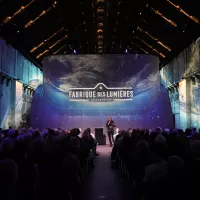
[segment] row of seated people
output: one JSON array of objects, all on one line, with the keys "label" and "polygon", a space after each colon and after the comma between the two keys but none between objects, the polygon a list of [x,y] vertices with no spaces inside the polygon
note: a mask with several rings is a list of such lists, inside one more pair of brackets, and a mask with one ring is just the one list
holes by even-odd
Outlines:
[{"label": "row of seated people", "polygon": [[149,200],[195,200],[200,199],[199,189],[200,177],[200,133],[197,132],[195,128],[187,129],[185,131],[178,129],[165,129],[164,132],[161,128],[157,128],[153,131],[138,129],[137,130],[121,131],[116,137],[115,144],[112,150],[111,158],[112,160],[112,167],[118,169],[122,172],[122,175],[126,177],[131,186],[131,191],[135,200],[142,200],[140,199]]},{"label": "row of seated people", "polygon": [[89,164],[93,165],[92,156],[96,154],[95,149],[96,143],[94,138],[90,135],[91,130],[87,129],[83,132],[82,137],[79,137],[80,133],[80,129],[73,129],[67,132],[60,129],[56,130],[48,129],[41,130],[41,131],[23,128],[20,134],[16,131],[12,129],[2,131],[0,134],[0,199],[2,200],[6,199],[13,200],[32,200],[37,199],[41,200],[46,199],[51,200],[60,199],[58,200],[66,199],[79,199],[79,192],[83,181],[88,172],[88,166]]}]

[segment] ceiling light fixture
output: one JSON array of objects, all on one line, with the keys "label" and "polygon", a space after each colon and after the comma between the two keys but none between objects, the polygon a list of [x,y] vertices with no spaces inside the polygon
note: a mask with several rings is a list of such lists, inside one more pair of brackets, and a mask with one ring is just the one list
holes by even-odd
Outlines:
[{"label": "ceiling light fixture", "polygon": [[142,39],[138,37],[135,37],[139,40],[151,49],[153,49],[151,50],[155,52],[163,58],[167,57],[162,53],[160,52],[152,46],[150,45]]},{"label": "ceiling light fixture", "polygon": [[181,13],[182,13],[189,18],[195,22],[195,23],[200,24],[199,18],[198,20],[196,17],[189,14],[185,11],[178,5],[176,5],[172,2],[169,0],[166,1],[169,3],[174,7]]},{"label": "ceiling light fixture", "polygon": [[166,49],[170,52],[171,52],[171,48],[170,48],[166,45],[164,44],[156,38],[146,31],[145,31],[141,28],[138,26],[137,29],[138,30],[143,33],[145,34],[153,40],[157,42],[157,44],[158,44]]},{"label": "ceiling light fixture", "polygon": [[57,41],[52,45],[50,46],[48,50],[43,51],[43,52],[36,56],[37,60],[39,58],[48,52],[58,44],[62,41],[67,38],[67,35],[65,35],[65,36]]},{"label": "ceiling light fixture", "polygon": [[38,48],[42,46],[47,42],[50,40],[59,33],[64,30],[64,27],[63,27],[57,31],[50,36],[50,37],[46,39],[38,45],[30,50],[31,54],[32,53],[38,49]]},{"label": "ceiling light fixture", "polygon": [[35,2],[37,0],[32,0],[32,1],[24,6],[21,6],[20,9],[15,12],[12,16],[9,16],[4,19],[2,24],[4,25],[5,24],[12,20],[12,19],[21,13]]},{"label": "ceiling light fixture", "polygon": [[67,44],[66,44],[62,46],[58,49],[58,50],[53,53],[54,55],[61,51],[63,48],[67,46]]},{"label": "ceiling light fixture", "polygon": [[66,35],[60,39],[52,45],[49,47],[51,49],[56,46],[56,45],[62,41],[67,38],[67,35]]},{"label": "ceiling light fixture", "polygon": [[[104,40],[103,42],[104,38],[103,36],[104,30],[104,18],[106,17],[105,12],[107,13],[107,11],[105,11],[105,4],[104,0],[96,0],[95,4],[96,14],[97,32],[96,30],[97,36],[97,44],[98,48],[97,52],[99,53],[103,53],[103,48]],[[96,47],[95,48],[96,50]]]},{"label": "ceiling light fixture", "polygon": [[156,10],[153,8],[149,6],[148,6],[155,14],[160,16],[162,18],[173,26],[176,27],[178,26],[175,22],[170,19],[169,19],[162,14],[162,13],[157,10]]},{"label": "ceiling light fixture", "polygon": [[147,51],[146,51],[138,45],[137,44],[133,44],[135,45],[141,50],[145,53],[148,54],[150,53]]},{"label": "ceiling light fixture", "polygon": [[24,28],[27,28],[31,26],[38,20],[43,16],[47,14],[51,9],[55,8],[56,4],[54,1],[53,5],[46,10],[42,11],[35,19],[31,20],[25,24]]}]

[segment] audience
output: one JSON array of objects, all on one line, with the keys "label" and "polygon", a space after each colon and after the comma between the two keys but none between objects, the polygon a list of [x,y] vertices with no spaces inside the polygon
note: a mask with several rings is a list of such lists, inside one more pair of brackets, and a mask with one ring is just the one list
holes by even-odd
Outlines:
[{"label": "audience", "polygon": [[[79,199],[79,193],[81,186],[83,180],[88,171],[88,166],[94,167],[94,156],[98,155],[96,151],[97,142],[90,128],[83,131],[77,128],[71,130],[51,129],[35,130],[31,128],[24,128],[20,131],[16,131],[11,128],[7,130],[1,130],[0,135],[0,199],[18,200],[25,199],[40,200],[47,199],[51,200],[58,199],[65,200],[73,198],[74,200]],[[120,170],[134,188],[133,191],[134,199],[154,200],[161,199],[167,200],[170,199],[193,200],[200,199],[198,191],[198,186],[200,182],[200,133],[194,128],[189,128],[184,131],[179,129],[162,129],[159,127],[153,130],[137,129],[119,130],[115,138],[115,144],[112,150],[111,158],[112,160],[112,168]]]},{"label": "audience", "polygon": [[0,200],[19,200],[26,199],[33,200],[37,199],[41,200],[45,199],[52,200],[58,199],[62,200],[72,199],[78,199],[79,191],[81,187],[81,183],[88,171],[88,166],[94,167],[93,159],[96,154],[96,141],[90,134],[90,129],[86,129],[83,133],[82,138],[80,137],[81,131],[77,128],[70,130],[64,131],[60,128],[52,130],[52,129],[35,130],[31,128],[22,128],[20,132],[13,130],[11,127],[7,130],[1,130],[0,135]]},{"label": "audience", "polygon": [[131,129],[124,131],[122,130],[115,142],[111,155],[112,163],[112,168],[119,169],[131,184],[134,188],[133,193],[134,199],[154,200],[161,199],[167,200],[171,199],[192,200],[200,199],[200,195],[198,192],[198,187],[200,180],[200,174],[199,170],[200,166],[200,133],[197,132],[195,128],[189,128],[184,131],[179,129],[162,129],[159,127],[153,130],[133,129],[130,134]]}]

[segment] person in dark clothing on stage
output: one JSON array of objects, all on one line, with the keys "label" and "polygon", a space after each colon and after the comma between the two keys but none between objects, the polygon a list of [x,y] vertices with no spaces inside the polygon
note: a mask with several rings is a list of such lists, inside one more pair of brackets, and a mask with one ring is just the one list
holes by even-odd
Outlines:
[{"label": "person in dark clothing on stage", "polygon": [[108,136],[110,145],[110,147],[112,147],[114,143],[114,136],[113,138],[114,132],[114,127],[116,126],[114,120],[113,122],[112,117],[109,117],[107,123],[106,124]]}]

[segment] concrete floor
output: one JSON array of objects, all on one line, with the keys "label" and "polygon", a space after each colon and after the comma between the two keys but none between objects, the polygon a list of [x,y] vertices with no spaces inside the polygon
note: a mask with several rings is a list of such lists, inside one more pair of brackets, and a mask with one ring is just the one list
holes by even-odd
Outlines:
[{"label": "concrete floor", "polygon": [[108,145],[104,146],[98,146],[98,147],[97,151],[101,154],[95,158],[95,167],[94,169],[89,176],[87,182],[83,185],[85,185],[83,197],[82,195],[81,199],[84,200],[97,200],[101,199],[110,200],[130,200],[132,199],[129,191],[130,191],[126,184],[119,174],[120,173],[116,170],[111,169],[110,155],[111,155],[112,148],[111,148]]}]

